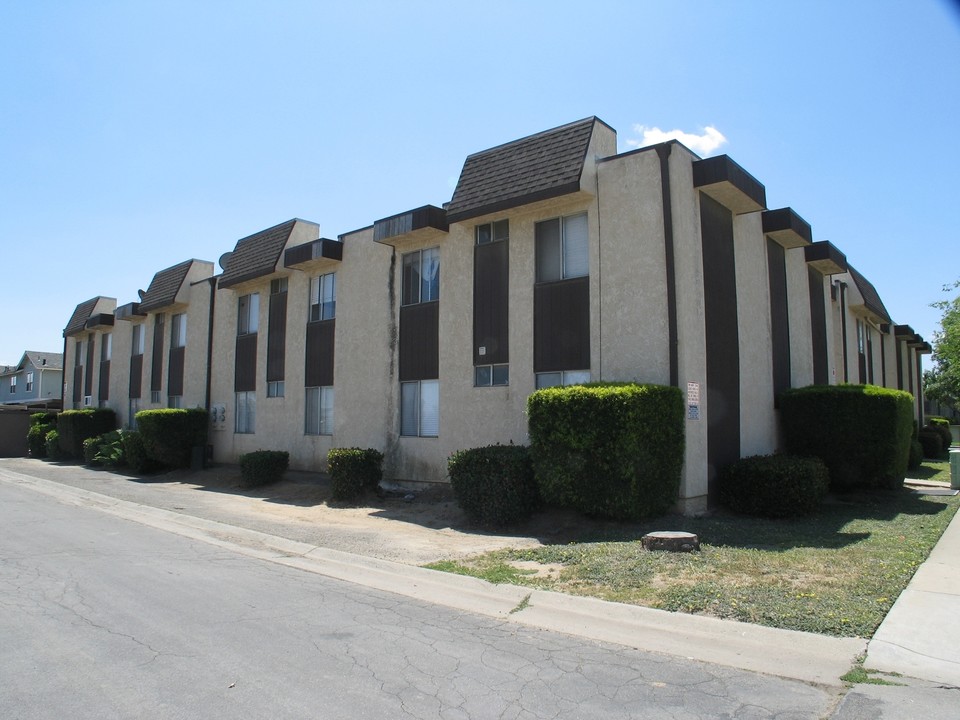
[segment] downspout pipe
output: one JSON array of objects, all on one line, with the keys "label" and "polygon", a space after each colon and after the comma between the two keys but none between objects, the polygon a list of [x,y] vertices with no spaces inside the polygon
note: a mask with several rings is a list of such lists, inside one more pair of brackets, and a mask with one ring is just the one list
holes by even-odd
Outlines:
[{"label": "downspout pipe", "polygon": [[210,287],[210,297],[208,319],[208,343],[206,369],[205,400],[205,408],[208,414],[211,409],[212,387],[213,348],[214,332],[214,315],[217,280],[215,276],[208,279]]},{"label": "downspout pipe", "polygon": [[843,375],[844,384],[849,382],[848,361],[847,317],[846,316],[846,291],[847,287],[846,282],[839,282],[840,298],[841,326],[842,343]]},{"label": "downspout pipe", "polygon": [[679,387],[678,332],[674,235],[673,231],[669,161],[674,144],[668,142],[655,146],[660,162],[663,224],[664,228],[664,246],[666,281],[668,322],[668,343],[670,386]]}]

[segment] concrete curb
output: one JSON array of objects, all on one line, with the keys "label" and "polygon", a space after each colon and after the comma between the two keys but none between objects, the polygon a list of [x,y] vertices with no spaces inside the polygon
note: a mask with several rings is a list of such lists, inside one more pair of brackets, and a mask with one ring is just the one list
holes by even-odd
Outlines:
[{"label": "concrete curb", "polygon": [[324,548],[237,526],[134,503],[0,468],[0,481],[39,491],[65,503],[101,510],[116,516],[226,548],[245,555],[412,598],[523,625],[665,654],[832,687],[842,686],[840,678],[867,646],[864,639],[839,638],[677,613],[509,585],[495,585],[482,580]]}]

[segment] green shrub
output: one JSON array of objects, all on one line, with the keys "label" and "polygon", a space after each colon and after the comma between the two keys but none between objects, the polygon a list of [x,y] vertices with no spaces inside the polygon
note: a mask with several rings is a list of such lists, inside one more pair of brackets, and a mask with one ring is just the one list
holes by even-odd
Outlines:
[{"label": "green shrub", "polygon": [[718,478],[721,503],[735,512],[748,515],[775,518],[783,518],[808,515],[818,510],[829,489],[829,471],[819,458],[807,458],[785,455],[749,456],[721,469]]},{"label": "green shrub", "polygon": [[116,417],[113,409],[103,408],[96,409],[67,410],[57,415],[57,428],[62,456],[67,458],[80,459],[84,458],[84,440],[98,436],[116,428]]},{"label": "green shrub", "polygon": [[157,469],[157,465],[147,454],[142,434],[138,431],[125,431],[122,435],[122,442],[124,457],[129,467],[135,472],[141,474],[151,472]]},{"label": "green shrub", "polygon": [[923,449],[923,454],[925,458],[938,459],[943,455],[943,449],[942,438],[939,432],[925,427],[919,431],[917,438]]},{"label": "green shrub", "polygon": [[125,457],[123,441],[123,430],[114,430],[94,438],[90,438],[84,441],[84,458],[87,465],[102,465],[110,467],[115,467],[125,464]]},{"label": "green shrub", "polygon": [[63,459],[63,454],[60,447],[58,430],[54,429],[48,432],[45,438],[46,450],[46,454],[48,458],[55,461]]},{"label": "green shrub", "polygon": [[[30,425],[27,436],[29,456],[36,458],[47,458],[46,441],[46,435],[57,427],[54,421],[45,423],[36,423]],[[44,415],[39,413],[35,415]]]},{"label": "green shrub", "polygon": [[684,454],[684,405],[679,388],[627,383],[604,383],[581,386],[547,388],[535,392],[528,399],[530,451],[535,477],[543,499],[548,503],[573,508],[592,516],[633,519],[659,515],[671,510],[677,501]]},{"label": "green shrub", "polygon": [[269,484],[279,481],[288,468],[289,464],[289,453],[285,451],[272,451],[260,450],[241,455],[239,461],[241,472],[241,486],[246,487],[255,487]]},{"label": "green shrub", "polygon": [[51,424],[52,423],[55,425],[58,413],[53,411],[47,411],[45,412],[32,413],[29,418],[31,426]]},{"label": "green shrub", "polygon": [[448,469],[451,485],[458,504],[471,521],[486,526],[504,526],[529,518],[542,504],[534,475],[528,447],[495,445],[459,451],[448,458]]},{"label": "green shrub", "polygon": [[829,386],[819,385],[785,391],[781,397],[781,417],[786,450],[788,454],[821,458],[829,469],[832,489],[843,491],[853,488],[898,488],[905,477],[910,451],[910,442],[913,431],[913,398],[909,393],[868,385],[847,385]]},{"label": "green shrub", "polygon": [[167,409],[144,410],[136,413],[136,421],[148,458],[158,464],[175,468],[190,468],[194,447],[205,447],[207,442],[208,422],[208,414],[203,408],[181,409]]},{"label": "green shrub", "polygon": [[327,453],[328,469],[331,479],[331,491],[333,499],[345,501],[357,500],[365,491],[370,491],[377,488],[382,478],[383,454],[375,449],[363,449],[355,448],[333,448]]},{"label": "green shrub", "polygon": [[941,423],[936,421],[941,418],[928,418],[928,425],[922,429],[927,430],[937,433],[941,438],[942,454],[948,452],[952,443],[952,436],[948,422]]},{"label": "green shrub", "polygon": [[100,440],[100,436],[92,438],[88,438],[83,441],[83,453],[84,463],[88,465],[97,465],[100,463],[95,460],[96,455],[99,450]]},{"label": "green shrub", "polygon": [[908,470],[915,470],[921,467],[923,461],[924,455],[923,447],[917,439],[911,437],[910,444],[908,466]]}]

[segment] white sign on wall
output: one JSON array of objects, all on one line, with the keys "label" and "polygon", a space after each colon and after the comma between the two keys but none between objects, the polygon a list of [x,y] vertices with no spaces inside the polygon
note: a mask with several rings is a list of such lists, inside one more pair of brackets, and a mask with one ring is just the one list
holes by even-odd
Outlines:
[{"label": "white sign on wall", "polygon": [[687,382],[687,419],[692,420],[700,420],[700,383],[696,382]]}]

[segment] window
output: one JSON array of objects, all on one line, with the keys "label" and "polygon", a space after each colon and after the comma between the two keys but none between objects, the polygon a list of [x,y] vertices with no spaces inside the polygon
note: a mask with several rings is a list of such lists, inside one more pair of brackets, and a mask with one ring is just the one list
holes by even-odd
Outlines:
[{"label": "window", "polygon": [[75,346],[76,353],[75,358],[75,367],[82,367],[85,363],[85,343],[82,339],[77,339]]},{"label": "window", "polygon": [[259,316],[259,293],[252,293],[252,294],[241,296],[238,302],[238,335],[243,335],[254,334],[258,332]]},{"label": "window", "polygon": [[310,307],[309,322],[313,322],[335,318],[336,304],[336,287],[335,274],[331,273],[312,278],[310,284]]},{"label": "window", "polygon": [[104,362],[110,361],[112,357],[112,333],[104,333],[101,338],[101,361]]},{"label": "window", "polygon": [[498,364],[496,365],[484,365],[475,367],[475,386],[479,387],[494,386],[505,386],[509,385],[509,364]]},{"label": "window", "polygon": [[269,381],[267,384],[267,397],[284,397],[284,393],[285,389],[284,385],[284,381]]},{"label": "window", "polygon": [[129,407],[128,426],[132,431],[137,429],[136,413],[140,411],[140,398],[129,398]]},{"label": "window", "polygon": [[181,313],[172,315],[171,324],[171,347],[176,348],[185,347],[186,341],[187,321],[187,317],[185,313]]},{"label": "window", "polygon": [[177,409],[182,408],[182,396],[176,395],[169,395],[168,398],[168,408],[173,408]]},{"label": "window", "polygon": [[501,220],[495,222],[478,225],[475,230],[476,234],[476,244],[479,245],[506,240],[509,238],[509,220]]},{"label": "window", "polygon": [[439,300],[439,279],[440,265],[439,248],[430,248],[403,255],[402,305],[409,305]]},{"label": "window", "polygon": [[255,392],[250,391],[236,393],[236,405],[235,432],[239,434],[251,434],[255,432],[256,405],[256,397]]},{"label": "window", "polygon": [[558,386],[564,386],[590,383],[590,370],[575,370],[573,371],[545,372],[536,374],[536,389]]},{"label": "window", "polygon": [[34,372],[28,372],[26,375],[26,381],[25,392],[32,392],[33,388],[34,376]]},{"label": "window", "polygon": [[160,390],[151,390],[151,404],[160,404]]},{"label": "window", "polygon": [[144,326],[139,324],[132,326],[132,349],[131,354],[134,356],[140,356],[144,354],[145,340]]},{"label": "window", "polygon": [[858,351],[860,354],[864,354],[865,350],[865,327],[863,321],[858,319],[856,322],[856,331],[857,335]]},{"label": "window", "polygon": [[589,268],[588,257],[588,237],[587,214],[583,214],[553,219],[536,223],[535,230],[537,282],[548,282],[577,277],[587,276]]},{"label": "window", "polygon": [[437,437],[439,429],[439,380],[422,380],[401,383],[401,436]]},{"label": "window", "polygon": [[270,291],[271,295],[275,295],[287,292],[288,286],[288,279],[284,277],[271,280]]},{"label": "window", "polygon": [[329,435],[333,434],[334,410],[334,389],[331,385],[326,387],[306,387],[305,435]]},{"label": "window", "polygon": [[9,392],[11,393],[16,393],[17,377],[15,376],[11,376],[10,381],[10,387]]}]

